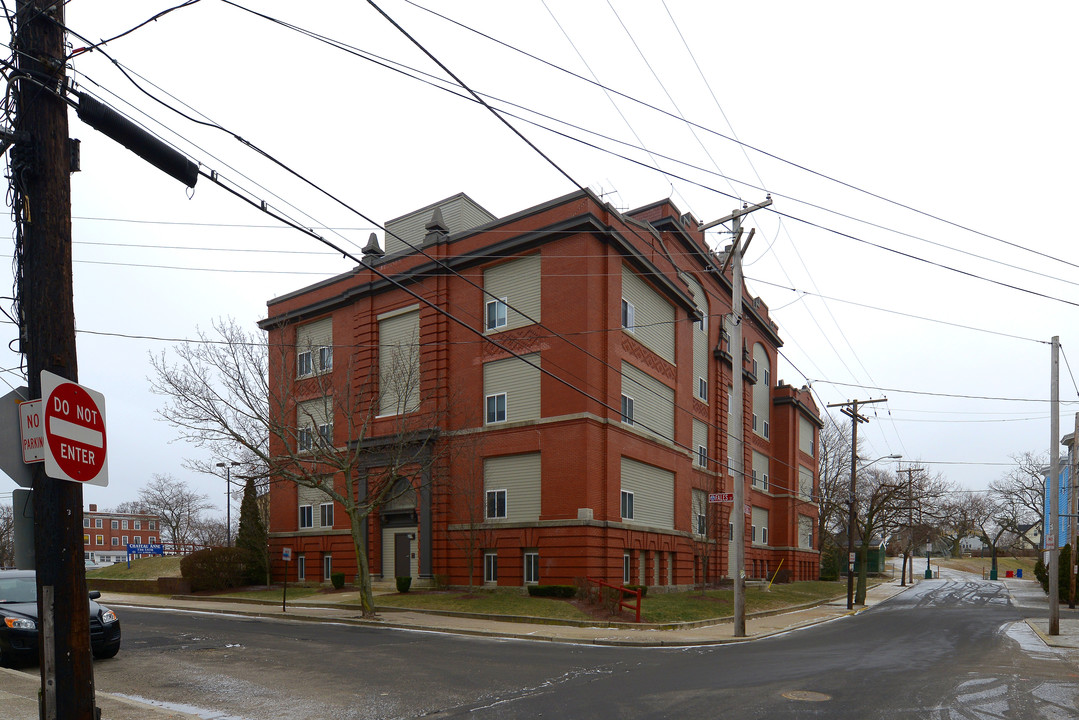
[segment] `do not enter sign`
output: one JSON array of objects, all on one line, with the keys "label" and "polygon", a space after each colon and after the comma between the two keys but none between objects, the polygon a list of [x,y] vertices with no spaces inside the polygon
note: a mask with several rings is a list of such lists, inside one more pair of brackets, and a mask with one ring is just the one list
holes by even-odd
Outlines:
[{"label": "do not enter sign", "polygon": [[41,374],[46,475],[53,478],[104,486],[108,485],[104,395],[45,371]]}]

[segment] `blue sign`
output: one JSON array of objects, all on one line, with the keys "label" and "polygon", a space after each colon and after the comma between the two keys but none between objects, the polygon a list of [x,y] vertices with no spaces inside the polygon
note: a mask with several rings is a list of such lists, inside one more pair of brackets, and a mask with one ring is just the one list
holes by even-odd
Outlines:
[{"label": "blue sign", "polygon": [[127,555],[164,555],[163,545],[159,544],[133,544],[129,543],[127,546]]}]

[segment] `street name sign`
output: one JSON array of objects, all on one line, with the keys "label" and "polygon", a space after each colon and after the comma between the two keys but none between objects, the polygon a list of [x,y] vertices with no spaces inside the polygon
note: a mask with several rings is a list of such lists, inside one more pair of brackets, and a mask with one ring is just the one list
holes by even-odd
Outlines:
[{"label": "street name sign", "polygon": [[107,444],[105,422],[105,402],[102,394],[47,371],[41,371],[45,464],[46,474],[51,478],[104,486],[108,486],[107,457]]},{"label": "street name sign", "polygon": [[708,497],[709,503],[729,503],[734,502],[734,493],[710,493]]}]

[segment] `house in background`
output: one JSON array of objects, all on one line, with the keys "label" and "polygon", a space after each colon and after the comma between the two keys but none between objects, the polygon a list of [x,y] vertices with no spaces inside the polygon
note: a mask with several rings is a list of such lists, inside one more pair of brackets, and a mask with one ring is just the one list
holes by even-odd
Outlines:
[{"label": "house in background", "polygon": [[123,513],[99,512],[97,504],[89,504],[89,510],[83,513],[83,530],[84,559],[101,564],[109,564],[127,561],[127,544],[154,544],[160,542],[160,519],[157,515]]},{"label": "house in background", "polygon": [[[679,586],[730,576],[731,504],[708,502],[744,483],[746,575],[764,578],[782,566],[795,581],[819,576],[817,489],[818,410],[809,392],[775,380],[780,335],[762,300],[744,294],[743,348],[730,348],[731,279],[721,272],[724,257],[709,250],[696,220],[665,200],[622,214],[588,191],[579,191],[502,218],[495,217],[466,195],[456,195],[386,223],[385,250],[373,236],[362,263],[352,271],[268,301],[268,317],[260,323],[272,348],[294,348],[281,362],[271,362],[271,386],[291,384],[294,403],[279,411],[296,422],[293,453],[318,443],[344,449],[354,441],[348,428],[364,425],[364,447],[389,447],[409,417],[417,420],[408,431],[428,448],[464,443],[468,450],[443,454],[369,518],[364,528],[372,575],[467,584],[473,569],[486,585],[571,584],[582,576],[655,586]],[[289,580],[327,581],[331,572],[357,573],[347,517],[322,490],[273,481],[270,492],[270,540],[274,579],[283,579],[282,548],[292,548]],[[328,387],[366,388],[372,404],[348,412],[314,395]],[[736,476],[726,433],[734,411],[743,413],[743,473]],[[374,451],[361,476],[379,473],[393,458]],[[733,382],[744,383],[744,407],[731,407]],[[415,381],[400,385],[401,370]],[[327,477],[340,490],[343,478]]]}]

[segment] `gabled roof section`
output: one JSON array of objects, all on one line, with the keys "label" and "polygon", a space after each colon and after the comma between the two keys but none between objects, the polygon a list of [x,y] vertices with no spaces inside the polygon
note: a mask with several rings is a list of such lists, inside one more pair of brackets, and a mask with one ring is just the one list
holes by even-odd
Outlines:
[{"label": "gabled roof section", "polygon": [[436,212],[440,214],[440,226],[451,234],[456,234],[496,220],[495,216],[462,192],[418,209],[386,222],[385,252],[388,257],[404,252],[411,252],[423,245],[424,239],[428,232],[427,226]]}]

